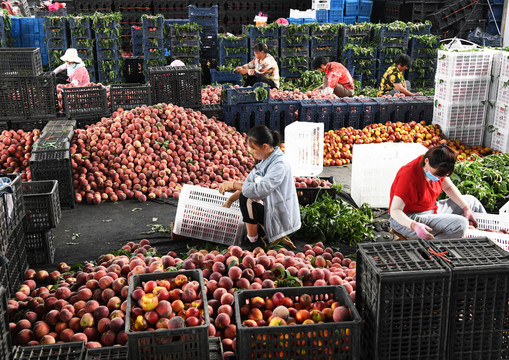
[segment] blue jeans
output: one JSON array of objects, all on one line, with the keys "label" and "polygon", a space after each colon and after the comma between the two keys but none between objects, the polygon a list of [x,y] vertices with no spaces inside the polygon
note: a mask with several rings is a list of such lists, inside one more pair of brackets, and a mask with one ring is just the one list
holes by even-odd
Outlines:
[{"label": "blue jeans", "polygon": [[[435,239],[443,239],[460,238],[464,236],[469,226],[468,221],[463,215],[463,210],[450,199],[445,199],[437,202],[438,209],[436,215],[432,210],[418,213],[407,213],[406,215],[414,221],[425,224],[432,229],[431,233]],[[395,231],[408,238],[413,239],[418,239],[417,234],[412,230],[399,224],[391,217],[389,222]],[[463,195],[464,198],[473,212],[486,213],[486,211],[478,199],[470,195]]]}]

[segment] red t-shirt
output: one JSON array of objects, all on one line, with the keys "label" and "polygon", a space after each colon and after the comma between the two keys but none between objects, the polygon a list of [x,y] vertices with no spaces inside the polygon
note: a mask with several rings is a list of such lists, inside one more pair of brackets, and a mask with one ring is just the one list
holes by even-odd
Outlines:
[{"label": "red t-shirt", "polygon": [[348,89],[354,89],[354,82],[352,77],[348,70],[345,66],[340,63],[336,62],[329,62],[326,67],[325,74],[327,78],[328,84],[329,87],[334,88],[338,83],[342,85]]},{"label": "red t-shirt", "polygon": [[421,166],[418,166],[423,156],[420,156],[404,166],[399,170],[391,187],[390,196],[390,201],[389,210],[392,203],[393,197],[397,196],[401,198],[405,204],[403,211],[405,213],[414,213],[432,210],[436,213],[437,208],[436,203],[437,199],[443,188],[442,183],[445,177],[437,181],[428,182]]}]

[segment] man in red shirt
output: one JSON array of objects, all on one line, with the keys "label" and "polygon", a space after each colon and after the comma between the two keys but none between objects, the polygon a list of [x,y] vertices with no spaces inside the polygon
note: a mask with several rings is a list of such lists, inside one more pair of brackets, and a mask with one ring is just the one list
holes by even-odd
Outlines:
[{"label": "man in red shirt", "polygon": [[[451,238],[460,238],[464,236],[470,223],[475,226],[477,225],[473,212],[486,213],[484,207],[474,196],[468,195],[463,196],[448,177],[453,173],[456,160],[456,154],[446,146],[438,146],[430,149],[424,154],[402,167],[398,172],[392,185],[390,193],[390,222],[393,229],[405,237],[415,239],[419,238],[429,240],[434,238],[438,239]],[[436,201],[442,190],[448,195],[449,199]]]},{"label": "man in red shirt", "polygon": [[340,63],[336,62],[329,62],[324,56],[318,56],[313,61],[312,68],[326,74],[324,75],[323,81],[323,85],[318,88],[325,94],[331,94],[333,93],[340,98],[345,97],[352,97],[354,94],[354,80],[346,67]]}]

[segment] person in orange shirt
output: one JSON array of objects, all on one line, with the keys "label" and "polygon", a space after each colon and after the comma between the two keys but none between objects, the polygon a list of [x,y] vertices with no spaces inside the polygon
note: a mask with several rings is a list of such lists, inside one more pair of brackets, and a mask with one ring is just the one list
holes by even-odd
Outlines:
[{"label": "person in orange shirt", "polygon": [[322,93],[328,95],[334,93],[336,96],[341,98],[346,97],[352,97],[354,94],[354,80],[346,67],[338,62],[329,62],[324,56],[317,56],[312,63],[312,68],[320,72],[325,73],[323,80],[323,84],[317,89],[320,89]]}]

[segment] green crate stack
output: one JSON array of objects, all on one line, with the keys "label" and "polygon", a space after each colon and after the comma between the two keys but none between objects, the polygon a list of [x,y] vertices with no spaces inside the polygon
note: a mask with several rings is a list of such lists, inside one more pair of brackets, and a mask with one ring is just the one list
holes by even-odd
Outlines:
[{"label": "green crate stack", "polygon": [[310,55],[309,50],[311,37],[310,36],[310,29],[308,24],[292,24],[290,25],[281,27],[280,32],[281,55],[280,62],[280,73],[282,77],[300,77],[302,73],[308,70],[310,66]]}]

